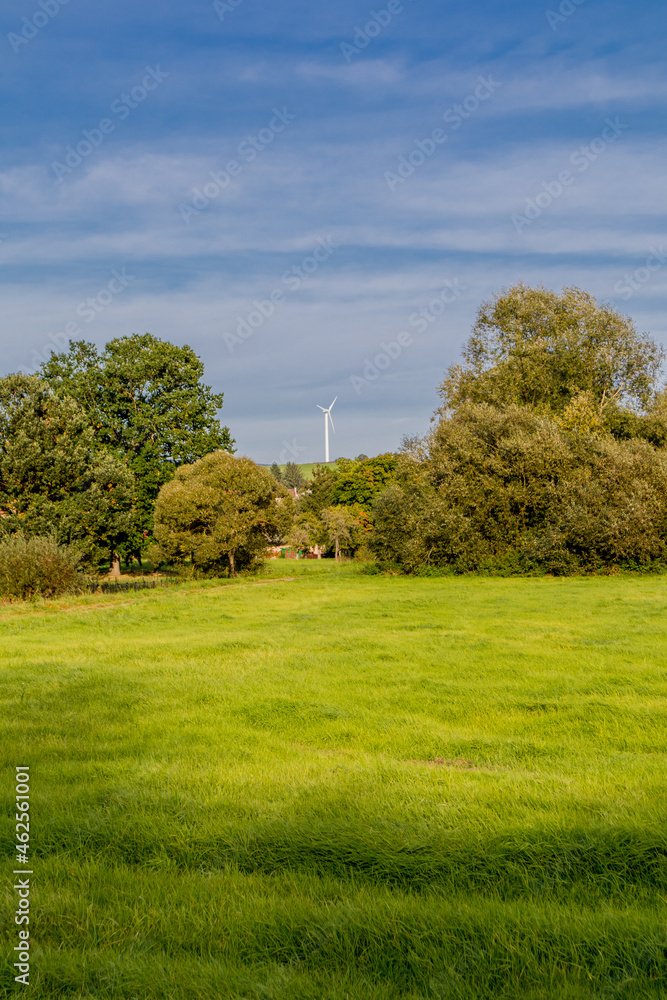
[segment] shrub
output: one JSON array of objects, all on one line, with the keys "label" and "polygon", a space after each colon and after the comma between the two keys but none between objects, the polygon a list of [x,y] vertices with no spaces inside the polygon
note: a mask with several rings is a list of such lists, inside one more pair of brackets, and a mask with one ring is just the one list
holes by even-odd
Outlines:
[{"label": "shrub", "polygon": [[420,460],[405,455],[396,482],[382,493],[375,504],[375,532],[370,544],[379,560],[398,563],[405,571],[416,572],[422,567],[448,567],[457,572],[489,572],[503,575],[549,573],[556,575],[626,569],[654,569],[667,563],[667,455],[644,440],[615,441],[610,435],[569,432],[560,421],[525,407],[511,406],[503,410],[486,405],[467,405],[440,421],[428,439],[426,452]]},{"label": "shrub", "polygon": [[80,553],[70,546],[60,545],[54,537],[26,537],[20,533],[0,541],[0,595],[10,599],[28,600],[36,596],[51,597],[78,590],[81,582],[79,571]]}]

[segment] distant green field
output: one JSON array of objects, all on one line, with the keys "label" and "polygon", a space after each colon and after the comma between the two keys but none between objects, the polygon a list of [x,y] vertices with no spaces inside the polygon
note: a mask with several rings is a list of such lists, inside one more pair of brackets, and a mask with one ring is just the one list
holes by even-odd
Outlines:
[{"label": "distant green field", "polygon": [[[261,580],[210,581],[120,596],[75,598],[46,605],[0,607],[3,782],[4,956],[0,997],[117,1000],[433,1000],[667,998],[667,582],[658,576],[574,579],[405,578],[362,575],[354,564],[271,562]],[[17,941],[14,913],[14,768],[30,765],[32,803],[32,986],[14,985],[10,954]]]},{"label": "distant green field", "polygon": [[[304,464],[296,463],[299,467],[305,479],[311,479],[314,471],[319,466],[325,466],[327,465],[331,468],[335,467],[336,462],[324,463],[326,462],[319,462],[315,463],[306,463]],[[278,465],[281,473],[285,471],[286,465]],[[270,465],[265,467],[270,468]]]}]

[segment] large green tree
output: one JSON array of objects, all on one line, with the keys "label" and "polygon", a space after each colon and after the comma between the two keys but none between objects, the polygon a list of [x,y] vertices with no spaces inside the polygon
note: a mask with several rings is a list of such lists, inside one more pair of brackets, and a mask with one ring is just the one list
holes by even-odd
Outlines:
[{"label": "large green tree", "polygon": [[0,380],[0,534],[55,535],[60,543],[75,544],[89,564],[95,564],[127,544],[132,527],[137,484],[126,464],[110,452],[97,451],[88,415],[72,397],[57,395],[49,385],[37,376],[12,375]]},{"label": "large green tree", "polygon": [[68,351],[53,355],[42,367],[42,376],[59,395],[72,397],[84,408],[92,425],[97,446],[110,450],[123,460],[136,477],[138,500],[125,551],[140,554],[153,527],[153,508],[161,486],[170,480],[179,466],[190,464],[208,453],[221,449],[232,451],[234,443],[227,428],[220,425],[217,415],[224,398],[202,382],[204,365],[190,346],[177,346],[148,334],[117,338],[100,350],[86,341],[70,342]]},{"label": "large green tree", "polygon": [[616,567],[638,568],[664,564],[667,559],[667,456],[644,440],[615,441],[611,435],[565,428],[562,421],[528,407],[511,406],[501,409],[482,404],[460,406],[454,415],[440,420],[418,453],[406,455],[400,462],[397,479],[377,500],[372,548],[382,560],[397,563],[409,572],[426,565],[468,572],[485,568],[503,571],[546,571],[561,573]]},{"label": "large green tree", "polygon": [[240,569],[251,567],[264,555],[268,542],[280,540],[292,523],[293,505],[289,492],[275,480],[269,471],[258,466],[248,458],[234,456],[222,450],[208,455],[195,463],[178,469],[173,479],[162,487],[155,508],[155,536],[165,556],[173,561],[191,558],[195,566],[204,569],[228,569],[232,576]]},{"label": "large green tree", "polygon": [[331,506],[333,502],[332,498],[336,480],[335,466],[318,465],[312,473],[305,492],[301,494],[298,504],[299,518],[308,522],[318,530],[321,526],[321,514],[325,508]]},{"label": "large green tree", "polygon": [[331,496],[332,504],[346,506],[358,504],[370,511],[374,499],[385,487],[393,477],[397,462],[397,456],[393,453],[385,453],[373,458],[359,458],[353,461],[347,460],[339,461],[336,479]]},{"label": "large green tree", "polygon": [[463,363],[452,366],[439,388],[446,410],[454,410],[463,403],[486,403],[500,408],[512,405],[526,405],[560,414],[582,393],[589,397],[600,415],[622,406],[641,408],[650,405],[665,352],[648,336],[637,332],[631,320],[607,305],[598,303],[590,294],[575,287],[564,289],[562,293],[518,284],[496,295],[481,306],[471,336],[463,350]]}]

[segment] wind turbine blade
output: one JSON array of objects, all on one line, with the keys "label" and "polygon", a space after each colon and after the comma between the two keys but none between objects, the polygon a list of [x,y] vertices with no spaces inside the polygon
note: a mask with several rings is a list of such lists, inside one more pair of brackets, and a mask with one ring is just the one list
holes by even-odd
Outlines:
[{"label": "wind turbine blade", "polygon": [[325,408],[322,407],[318,404],[316,404],[317,408],[320,408],[323,412],[327,412]]},{"label": "wind turbine blade", "polygon": [[329,410],[331,410],[337,399],[337,396],[336,396],[333,401],[330,405]]},{"label": "wind turbine blade", "polygon": [[329,414],[329,420],[331,424],[332,429],[335,435],[335,429],[331,415],[330,411]]}]

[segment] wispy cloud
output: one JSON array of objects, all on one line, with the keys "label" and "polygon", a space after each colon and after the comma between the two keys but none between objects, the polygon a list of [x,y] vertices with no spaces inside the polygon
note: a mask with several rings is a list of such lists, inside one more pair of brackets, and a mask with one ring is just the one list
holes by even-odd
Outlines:
[{"label": "wispy cloud", "polygon": [[[339,46],[371,17],[365,0],[349,0],[323,7],[296,0],[272,7],[245,0],[221,21],[210,1],[191,8],[166,0],[145,8],[120,0],[105,12],[102,32],[99,9],[71,3],[2,67],[0,81],[11,93],[3,104],[0,217],[3,299],[2,368],[20,367],[33,348],[41,351],[75,314],[79,303],[105,289],[113,270],[126,266],[133,279],[82,332],[97,342],[143,329],[194,347],[203,356],[211,381],[227,393],[225,414],[245,450],[269,462],[294,439],[308,449],[301,459],[318,458],[319,429],[310,412],[321,392],[341,393],[336,445],[347,455],[395,447],[401,434],[426,428],[441,371],[456,358],[481,298],[518,279],[551,285],[580,284],[632,311],[641,327],[663,336],[667,266],[642,281],[651,249],[665,244],[664,164],[667,144],[661,124],[667,83],[661,40],[667,13],[655,0],[632,10],[614,1],[605,9],[589,1],[553,32],[542,9],[524,0],[500,7],[488,0],[446,8],[434,0],[412,3],[348,63]],[[357,398],[346,380],[401,332],[400,319],[423,307],[453,275],[467,290]],[[321,234],[330,234],[337,251],[232,355],[225,348],[224,334],[280,284],[285,271],[309,255]],[[171,75],[60,182],[51,167],[107,114],[118,95],[140,84],[146,66],[164,66]],[[630,124],[626,133],[518,233],[508,221],[570,164],[572,153],[601,134],[606,118],[618,115]],[[384,176],[428,141],[446,112],[469,99],[481,74],[503,84],[391,191]],[[273,109],[287,107],[297,118],[211,197],[203,187],[237,158],[240,141],[267,128]],[[197,189],[209,200],[185,225],[177,206],[193,204]],[[7,32],[33,11],[9,0]],[[627,301],[613,289],[627,276],[638,286]]]}]

